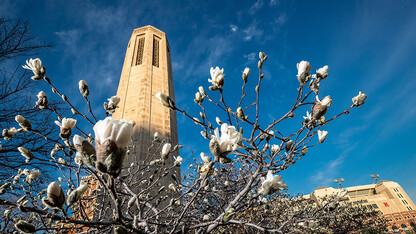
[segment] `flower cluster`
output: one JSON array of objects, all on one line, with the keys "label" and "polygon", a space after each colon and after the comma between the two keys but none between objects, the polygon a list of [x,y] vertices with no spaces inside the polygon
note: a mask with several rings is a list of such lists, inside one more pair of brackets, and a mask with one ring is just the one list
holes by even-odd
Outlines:
[{"label": "flower cluster", "polygon": [[262,185],[261,186],[259,190],[259,193],[263,195],[269,195],[274,193],[277,191],[285,189],[287,186],[286,187],[286,182],[282,181],[282,177],[279,175],[273,175],[273,173],[272,171],[268,171],[266,178],[262,177],[261,180]]},{"label": "flower cluster", "polygon": [[106,100],[108,100],[108,104],[107,102],[104,102],[104,109],[105,109],[107,114],[113,114],[118,107],[119,101],[120,103],[120,98],[116,96],[112,96],[112,97]]}]

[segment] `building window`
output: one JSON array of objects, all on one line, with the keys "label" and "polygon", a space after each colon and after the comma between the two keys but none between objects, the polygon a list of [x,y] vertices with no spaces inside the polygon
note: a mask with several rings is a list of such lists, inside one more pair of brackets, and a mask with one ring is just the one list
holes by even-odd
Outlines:
[{"label": "building window", "polygon": [[159,39],[158,39],[154,37],[153,40],[153,60],[152,65],[158,67],[159,67]]},{"label": "building window", "polygon": [[145,38],[143,37],[138,39],[137,48],[137,52],[135,65],[141,65],[143,61],[143,56],[144,46]]}]

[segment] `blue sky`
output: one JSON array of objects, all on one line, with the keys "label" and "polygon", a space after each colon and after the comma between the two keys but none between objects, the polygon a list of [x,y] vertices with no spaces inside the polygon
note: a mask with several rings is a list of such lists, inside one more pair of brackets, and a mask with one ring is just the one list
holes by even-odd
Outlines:
[{"label": "blue sky", "polygon": [[[333,96],[333,104],[328,111],[327,118],[342,111],[351,104],[351,98],[361,90],[369,96],[365,105],[325,127],[329,133],[326,142],[310,150],[307,156],[288,169],[283,175],[292,193],[309,193],[318,186],[336,186],[331,179],[343,177],[345,186],[351,186],[372,183],[369,174],[380,174],[382,179],[395,181],[402,185],[412,199],[416,200],[416,178],[415,174],[416,158],[415,142],[416,138],[416,29],[416,2],[403,0],[379,1],[300,1],[266,0],[238,1],[118,1],[117,4],[103,1],[9,1],[1,0],[0,15],[4,17],[29,19],[34,32],[40,39],[54,44],[53,48],[42,53],[40,57],[47,68],[47,75],[53,79],[59,90],[63,90],[81,110],[88,111],[78,93],[78,82],[81,78],[87,81],[92,92],[91,97],[94,109],[103,119],[102,103],[116,92],[128,41],[134,28],[152,24],[166,33],[171,46],[176,100],[178,105],[197,116],[199,111],[193,102],[194,94],[199,86],[208,87],[209,70],[210,66],[218,66],[225,69],[225,89],[229,89],[225,96],[230,103],[240,91],[241,73],[246,65],[252,69],[249,84],[254,87],[258,51],[265,51],[269,58],[265,64],[261,114],[265,124],[285,112],[295,97],[298,85],[296,63],[302,60],[311,61],[312,71],[328,64],[330,76],[320,86],[320,96]],[[208,152],[207,141],[202,138],[198,140],[200,128],[190,126],[188,120],[178,115],[180,143],[185,145],[180,155],[188,160],[202,151]],[[298,112],[293,120],[282,126],[285,131],[299,127],[307,108]],[[46,87],[39,83],[36,93]]]}]

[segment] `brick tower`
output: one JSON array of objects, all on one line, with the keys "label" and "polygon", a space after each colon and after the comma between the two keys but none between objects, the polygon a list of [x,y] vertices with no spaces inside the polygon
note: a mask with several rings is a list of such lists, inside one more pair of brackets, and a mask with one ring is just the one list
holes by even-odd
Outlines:
[{"label": "brick tower", "polygon": [[[126,161],[131,162],[143,162],[155,159],[148,157],[150,147],[152,143],[154,133],[158,132],[160,138],[172,144],[172,147],[178,144],[178,137],[176,112],[162,106],[162,105],[155,95],[159,92],[165,93],[175,100],[172,72],[172,65],[171,60],[170,47],[165,33],[151,26],[145,26],[134,30],[129,41],[117,93],[117,95],[120,99],[119,107],[112,116],[117,119],[123,119],[135,121],[134,134],[133,132],[134,150],[130,154]],[[167,163],[173,163],[173,157],[172,156]],[[150,153],[156,153],[155,150]],[[156,156],[160,157],[157,153]]]}]

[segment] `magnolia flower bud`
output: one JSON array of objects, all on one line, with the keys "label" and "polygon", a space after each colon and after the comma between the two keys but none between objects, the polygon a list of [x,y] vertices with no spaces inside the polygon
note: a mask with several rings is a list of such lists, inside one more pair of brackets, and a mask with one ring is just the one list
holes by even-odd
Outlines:
[{"label": "magnolia flower bud", "polygon": [[22,66],[25,69],[31,70],[34,74],[35,75],[30,78],[33,80],[39,80],[43,79],[46,72],[46,68],[43,66],[42,65],[41,61],[39,58],[33,59],[31,58],[28,62],[26,59],[26,65]]},{"label": "magnolia flower bud", "polygon": [[297,63],[297,67],[298,71],[297,78],[301,85],[305,85],[309,78],[309,73],[311,69],[310,63],[306,61],[302,61],[299,63]]},{"label": "magnolia flower bud", "polygon": [[288,151],[290,151],[291,147],[292,149],[293,140],[289,140],[286,144],[285,146],[285,150]]},{"label": "magnolia flower bud", "polygon": [[86,98],[89,94],[89,89],[86,81],[84,80],[80,80],[79,83],[79,90],[83,97]]},{"label": "magnolia flower bud", "polygon": [[158,132],[155,132],[153,136],[154,141],[158,141],[159,140],[159,136]]},{"label": "magnolia flower bud", "polygon": [[219,117],[216,117],[216,121],[218,125],[222,125],[223,124]]},{"label": "magnolia flower bud", "polygon": [[125,120],[116,120],[111,117],[107,117],[106,119],[98,121],[93,128],[95,133],[96,146],[95,146],[97,160],[96,167],[100,172],[109,174],[113,177],[118,177],[121,171],[122,166],[126,153],[126,147],[130,140],[131,136],[133,132],[133,126]]},{"label": "magnolia flower bud", "polygon": [[197,93],[196,91],[195,96],[194,102],[198,104],[201,104],[203,100],[203,99],[200,93],[198,91]]},{"label": "magnolia flower bud", "polygon": [[223,87],[224,83],[224,75],[223,73],[224,69],[219,69],[218,65],[215,69],[212,66],[210,70],[211,78],[212,79],[208,79],[208,82],[212,83],[214,89],[220,89]]},{"label": "magnolia flower bud", "polygon": [[259,52],[259,58],[261,62],[263,62],[267,60],[267,57],[265,53],[263,52]]},{"label": "magnolia flower bud", "polygon": [[23,220],[20,220],[14,225],[16,229],[17,229],[23,233],[33,233],[37,230],[36,229],[34,225]]},{"label": "magnolia flower bud", "polygon": [[13,127],[9,129],[3,129],[2,133],[2,137],[6,140],[10,140],[12,136],[13,136],[18,133],[18,130],[14,127]]},{"label": "magnolia flower bud", "polygon": [[327,66],[329,65],[327,65],[323,67],[318,69],[316,72],[316,75],[318,79],[324,79],[328,76],[328,72],[327,72],[329,67]]},{"label": "magnolia flower bud", "polygon": [[25,171],[21,173],[24,174],[28,177],[26,177],[26,182],[29,183],[30,183],[35,179],[41,175],[41,172],[40,174],[39,170],[32,169],[32,170],[28,171],[30,170],[25,170]]},{"label": "magnolia flower bud", "polygon": [[177,190],[174,184],[170,183],[172,184],[169,184],[168,188],[175,192],[177,192]]},{"label": "magnolia flower bud", "polygon": [[60,137],[63,139],[69,139],[72,133],[72,130],[75,126],[77,122],[77,120],[70,118],[63,118],[62,121],[62,123],[58,121],[54,121],[56,122],[54,123],[60,127]]},{"label": "magnolia flower bud", "polygon": [[318,134],[318,138],[320,143],[323,143],[326,138],[326,137],[328,133],[328,131],[322,131],[318,130],[317,132]]},{"label": "magnolia flower bud", "polygon": [[355,106],[359,106],[365,103],[365,100],[367,97],[368,96],[360,91],[359,90],[359,94],[356,96],[352,98],[352,101]]},{"label": "magnolia flower bud", "polygon": [[200,133],[205,139],[209,139],[207,133],[205,131],[201,131]]},{"label": "magnolia flower bud", "polygon": [[66,161],[62,158],[59,158],[58,161],[58,163],[65,165],[66,165]]},{"label": "magnolia flower bud", "polygon": [[198,88],[200,93],[203,97],[207,95],[206,94],[204,88],[202,86],[198,86],[200,87]]},{"label": "magnolia flower bud", "polygon": [[245,116],[243,111],[241,107],[238,107],[236,113],[238,118],[242,119],[240,120],[245,120],[246,118],[246,116]]},{"label": "magnolia flower bud", "polygon": [[212,220],[212,217],[208,214],[207,214],[203,216],[203,221],[206,222],[207,222]]},{"label": "magnolia flower bud", "polygon": [[38,100],[36,103],[35,107],[39,106],[39,109],[45,109],[47,106],[48,102],[46,94],[42,91],[41,91],[37,94]]},{"label": "magnolia flower bud", "polygon": [[175,109],[175,103],[170,97],[163,93],[159,92],[155,94],[157,95],[156,96],[161,102],[164,106],[172,109]]},{"label": "magnolia flower bud", "polygon": [[65,201],[65,197],[64,192],[61,187],[57,182],[53,182],[51,183],[50,183],[47,189],[47,197],[42,199],[42,202],[48,207],[54,209],[60,209],[64,203]]},{"label": "magnolia flower bud", "polygon": [[250,74],[250,68],[246,67],[243,72],[242,77],[244,82],[247,83],[248,79],[248,75]]},{"label": "magnolia flower bud", "polygon": [[169,143],[165,143],[163,146],[161,153],[161,156],[163,160],[166,160],[167,159],[171,149],[171,144]]},{"label": "magnolia flower bud", "polygon": [[308,151],[308,149],[305,145],[302,149],[302,155],[305,155]]},{"label": "magnolia flower bud", "polygon": [[114,226],[114,233],[117,234],[127,234],[129,233],[124,227],[120,226]]},{"label": "magnolia flower bud", "polygon": [[32,129],[32,127],[29,121],[24,118],[24,117],[20,115],[16,115],[18,116],[15,116],[15,119],[22,128],[28,131]]},{"label": "magnolia flower bud", "polygon": [[229,221],[231,220],[229,219],[233,218],[231,217],[235,215],[234,208],[231,208],[226,210],[224,215],[223,218],[223,222],[225,222],[225,223]]},{"label": "magnolia flower bud", "polygon": [[87,184],[83,184],[69,194],[67,201],[67,205],[70,206],[79,200],[82,194],[88,189],[88,185]]},{"label": "magnolia flower bud", "polygon": [[17,148],[19,152],[20,152],[22,156],[26,158],[25,162],[28,163],[29,163],[34,157],[33,153],[27,149],[23,147],[19,147]]}]

